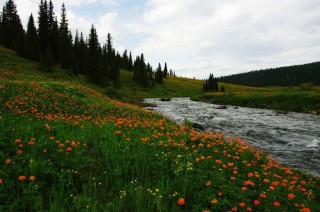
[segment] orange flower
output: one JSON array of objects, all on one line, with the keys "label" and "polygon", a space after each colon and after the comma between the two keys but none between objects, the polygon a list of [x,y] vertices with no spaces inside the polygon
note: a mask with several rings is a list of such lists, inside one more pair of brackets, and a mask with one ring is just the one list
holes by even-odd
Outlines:
[{"label": "orange flower", "polygon": [[29,179],[30,181],[34,181],[35,180],[35,176],[30,176]]},{"label": "orange flower", "polygon": [[220,164],[221,162],[221,160],[217,160],[219,159],[215,160],[215,163]]},{"label": "orange flower", "polygon": [[253,176],[253,173],[249,173],[248,176],[249,178]]},{"label": "orange flower", "polygon": [[207,181],[206,186],[210,186],[212,184],[211,181]]},{"label": "orange flower", "polygon": [[21,181],[23,181],[27,178],[26,177],[22,175],[17,178]]},{"label": "orange flower", "polygon": [[7,159],[5,162],[6,164],[10,164],[12,160],[11,159]]},{"label": "orange flower", "polygon": [[178,201],[178,205],[182,206],[183,205],[185,204],[185,199],[183,198],[179,198]]},{"label": "orange flower", "polygon": [[234,165],[235,164],[231,162],[229,163],[228,164],[229,167],[233,167]]},{"label": "orange flower", "polygon": [[260,201],[258,200],[254,200],[254,205],[259,205],[260,203]]},{"label": "orange flower", "polygon": [[276,201],[275,200],[274,205],[275,207],[279,207],[280,206],[280,202]]},{"label": "orange flower", "polygon": [[196,158],[195,161],[198,162],[200,161],[200,158]]},{"label": "orange flower", "polygon": [[240,202],[239,205],[241,207],[245,207],[247,205],[243,202]]},{"label": "orange flower", "polygon": [[264,193],[262,193],[258,196],[261,198],[265,199],[266,198],[266,194]]},{"label": "orange flower", "polygon": [[0,185],[3,184],[3,181],[0,177]]},{"label": "orange flower", "polygon": [[288,199],[290,199],[290,200],[294,198],[296,196],[292,193],[289,193],[288,195]]},{"label": "orange flower", "polygon": [[18,150],[17,153],[19,155],[20,155],[24,152],[22,150]]},{"label": "orange flower", "polygon": [[250,212],[253,211],[251,207],[247,207],[247,209],[246,210]]},{"label": "orange flower", "polygon": [[16,139],[15,141],[16,143],[20,143],[21,141],[21,139]]},{"label": "orange flower", "polygon": [[211,200],[212,205],[213,204],[217,204],[218,202],[218,200],[214,198],[214,199]]},{"label": "orange flower", "polygon": [[301,212],[311,212],[310,208],[303,208],[302,207]]}]

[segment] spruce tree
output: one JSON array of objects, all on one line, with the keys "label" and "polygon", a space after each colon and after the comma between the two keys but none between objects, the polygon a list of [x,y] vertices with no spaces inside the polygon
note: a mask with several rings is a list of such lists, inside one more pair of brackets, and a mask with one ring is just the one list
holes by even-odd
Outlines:
[{"label": "spruce tree", "polygon": [[69,32],[67,16],[66,9],[64,3],[62,5],[61,12],[61,16],[59,29],[60,47],[60,63],[62,68],[71,68],[72,66],[72,36],[70,36]]},{"label": "spruce tree", "polygon": [[100,67],[101,48],[100,47],[98,40],[98,36],[95,27],[92,25],[89,36],[88,49],[88,58],[87,75],[91,81],[92,82],[99,85],[104,86],[105,86],[105,79]]},{"label": "spruce tree", "polygon": [[161,84],[163,84],[163,74],[160,63],[159,62],[158,67],[156,71],[156,74],[155,81]]},{"label": "spruce tree", "polygon": [[50,0],[49,4],[48,15],[49,36],[49,45],[51,49],[55,64],[58,64],[60,61],[60,50],[59,45],[60,47],[59,38],[59,28],[57,18],[55,15],[54,10],[54,6],[51,0]]},{"label": "spruce tree", "polygon": [[23,45],[24,43],[24,31],[20,18],[18,14],[16,5],[13,0],[8,0],[5,4],[2,11],[1,30],[1,43],[7,48],[9,48],[17,51],[19,55],[23,55],[24,49]]},{"label": "spruce tree", "polygon": [[131,52],[130,50],[129,56],[128,67],[128,71],[133,71],[133,61]]},{"label": "spruce tree", "polygon": [[34,60],[38,60],[39,58],[38,40],[37,31],[34,20],[33,15],[31,14],[27,25],[27,29],[25,37],[25,56],[27,59]]},{"label": "spruce tree", "polygon": [[163,72],[163,77],[166,78],[168,74],[167,64],[165,62],[165,64]]},{"label": "spruce tree", "polygon": [[38,15],[38,35],[39,43],[38,43],[40,51],[40,56],[44,57],[45,53],[47,50],[49,46],[49,26],[48,9],[48,5],[46,0],[45,1],[41,0],[40,2]]}]

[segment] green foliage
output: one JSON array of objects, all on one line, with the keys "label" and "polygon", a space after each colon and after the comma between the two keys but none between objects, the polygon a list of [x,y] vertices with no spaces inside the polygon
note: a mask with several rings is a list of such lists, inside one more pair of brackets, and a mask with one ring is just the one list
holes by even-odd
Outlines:
[{"label": "green foliage", "polygon": [[299,85],[299,89],[302,91],[311,91],[313,89],[314,85],[314,83],[312,82],[305,82],[307,83],[303,83]]},{"label": "green foliage", "polygon": [[191,125],[193,125],[191,121],[190,122],[186,116],[184,119],[184,125],[191,127],[193,126]]},{"label": "green foliage", "polygon": [[104,89],[105,90],[104,94],[105,92],[105,95],[113,99],[116,99],[121,100],[122,98],[122,94],[116,89],[113,87],[109,86]]},{"label": "green foliage", "polygon": [[223,94],[206,94],[192,97],[193,100],[200,101],[210,102],[216,104],[227,104],[241,106],[257,108],[263,108],[279,110],[301,112],[305,112],[320,113],[320,95],[316,93],[302,92],[261,92],[255,91],[257,92],[249,92],[237,93],[227,92]]}]

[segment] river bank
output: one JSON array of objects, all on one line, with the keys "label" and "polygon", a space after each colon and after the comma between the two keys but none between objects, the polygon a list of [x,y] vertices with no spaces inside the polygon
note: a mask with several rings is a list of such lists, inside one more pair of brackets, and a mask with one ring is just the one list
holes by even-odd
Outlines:
[{"label": "river bank", "polygon": [[304,92],[299,92],[239,92],[217,93],[209,93],[195,96],[191,97],[191,100],[196,101],[200,101],[209,103],[218,104],[238,106],[254,108],[270,109],[275,110],[288,111],[308,113],[315,114],[320,114],[320,94],[316,92]]},{"label": "river bank", "polygon": [[225,109],[217,109],[219,105],[211,104],[200,102],[192,101],[188,98],[172,98],[171,102],[164,102],[159,99],[145,99],[146,103],[157,105],[152,109],[165,115],[171,119],[183,125],[186,119],[193,123],[200,123],[207,131],[225,133],[226,137],[235,137],[239,136],[242,139],[247,140],[250,145],[264,150],[280,161],[296,169],[299,169],[320,177],[320,156],[319,152],[320,144],[320,135],[318,131],[318,127],[320,123],[320,115],[315,115],[295,112],[281,113],[273,110],[242,107],[237,107],[229,106]]}]

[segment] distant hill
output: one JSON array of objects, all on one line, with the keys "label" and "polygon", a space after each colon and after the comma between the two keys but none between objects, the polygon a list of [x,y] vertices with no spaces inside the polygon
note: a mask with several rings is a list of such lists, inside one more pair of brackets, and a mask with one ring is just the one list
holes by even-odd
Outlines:
[{"label": "distant hill", "polygon": [[219,80],[221,82],[231,83],[240,85],[253,86],[295,86],[304,83],[308,82],[312,82],[316,85],[320,85],[320,62],[316,62],[312,63],[300,65],[289,66],[276,68],[272,68],[263,70],[259,70],[236,74],[228,76],[220,77]]}]

